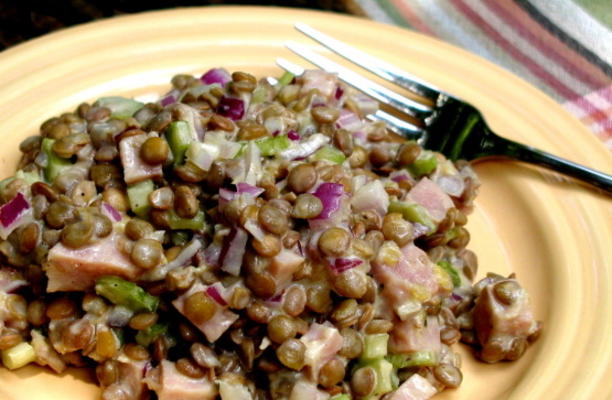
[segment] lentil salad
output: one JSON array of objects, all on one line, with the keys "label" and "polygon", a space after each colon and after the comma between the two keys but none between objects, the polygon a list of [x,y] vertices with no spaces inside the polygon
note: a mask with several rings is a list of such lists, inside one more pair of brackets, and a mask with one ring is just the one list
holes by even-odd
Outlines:
[{"label": "lentil salad", "polygon": [[287,74],[274,83],[243,73],[212,69],[199,78],[184,74],[172,78],[173,89],[157,102],[146,104],[120,97],[103,98],[43,123],[40,135],[28,138],[19,146],[23,154],[17,173],[0,184],[0,250],[4,263],[0,270],[0,346],[4,366],[15,369],[32,361],[60,373],[68,366],[95,365],[103,399],[141,399],[154,394],[160,399],[357,399],[361,398],[424,399],[461,383],[460,359],[451,346],[460,340],[474,346],[479,358],[487,362],[516,360],[539,334],[540,325],[533,317],[527,294],[514,277],[491,275],[472,285],[477,266],[475,254],[466,248],[470,236],[464,226],[480,183],[468,163],[450,161],[413,143],[397,139],[382,124],[365,120],[379,105],[323,71],[308,71],[298,77]]}]

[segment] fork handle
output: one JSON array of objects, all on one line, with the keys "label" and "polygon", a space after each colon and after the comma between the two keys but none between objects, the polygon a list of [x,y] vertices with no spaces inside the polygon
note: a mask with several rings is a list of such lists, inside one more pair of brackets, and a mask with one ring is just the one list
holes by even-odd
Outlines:
[{"label": "fork handle", "polygon": [[515,159],[517,160],[542,166],[567,175],[588,183],[601,189],[612,195],[612,175],[607,174],[584,166],[543,151],[537,149],[496,135],[494,135],[494,140],[497,154]]}]

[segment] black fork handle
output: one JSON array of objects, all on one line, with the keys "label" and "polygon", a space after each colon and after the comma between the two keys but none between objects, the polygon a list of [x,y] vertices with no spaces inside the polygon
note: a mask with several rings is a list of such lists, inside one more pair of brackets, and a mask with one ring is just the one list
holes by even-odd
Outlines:
[{"label": "black fork handle", "polygon": [[537,149],[496,135],[492,135],[488,138],[493,141],[495,150],[491,152],[499,155],[504,156],[517,160],[545,167],[588,183],[605,191],[608,195],[612,195],[612,175],[607,174],[584,166],[543,151]]}]

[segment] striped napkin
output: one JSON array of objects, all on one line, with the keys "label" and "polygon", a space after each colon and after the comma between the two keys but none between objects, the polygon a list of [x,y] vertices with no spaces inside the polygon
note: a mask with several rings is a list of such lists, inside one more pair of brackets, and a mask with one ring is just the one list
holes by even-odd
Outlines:
[{"label": "striped napkin", "polygon": [[570,112],[580,119],[612,151],[612,0],[351,0],[344,2],[350,11],[379,21],[410,28],[441,39],[473,52],[520,76],[558,101]]}]

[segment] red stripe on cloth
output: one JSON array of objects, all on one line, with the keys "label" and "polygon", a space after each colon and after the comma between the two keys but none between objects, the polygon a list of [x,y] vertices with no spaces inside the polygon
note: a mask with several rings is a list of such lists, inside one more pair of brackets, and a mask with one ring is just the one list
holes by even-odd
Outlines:
[{"label": "red stripe on cloth", "polygon": [[410,6],[409,2],[402,0],[390,0],[400,13],[410,24],[413,27],[419,31],[428,34],[432,36],[437,36],[434,31],[430,29],[428,25],[424,22]]},{"label": "red stripe on cloth", "polygon": [[526,12],[512,2],[508,1],[488,0],[483,0],[486,6],[508,25],[545,55],[559,65],[565,70],[578,79],[595,89],[608,85],[610,81],[598,68],[584,60],[580,54],[574,52],[534,21]]},{"label": "red stripe on cloth", "polygon": [[[553,76],[528,56],[511,43],[498,32],[483,18],[472,9],[462,0],[451,0],[454,6],[490,37],[535,75],[547,84],[563,97],[567,99],[577,100],[580,95]],[[594,115],[598,112],[595,106],[585,99],[585,103],[577,104],[582,108],[588,106],[587,112]]]}]

